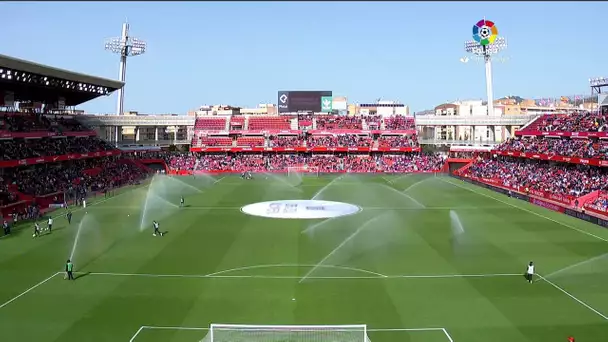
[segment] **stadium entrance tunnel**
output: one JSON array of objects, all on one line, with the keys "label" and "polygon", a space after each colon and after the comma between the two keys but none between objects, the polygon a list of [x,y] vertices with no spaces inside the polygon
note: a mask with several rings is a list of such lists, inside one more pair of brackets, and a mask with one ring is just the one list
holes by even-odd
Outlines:
[{"label": "stadium entrance tunnel", "polygon": [[360,207],[352,204],[340,202],[313,200],[283,200],[279,201],[269,201],[250,204],[241,208],[242,212],[249,215],[269,218],[286,219],[322,219],[333,218],[355,214],[361,211]]}]

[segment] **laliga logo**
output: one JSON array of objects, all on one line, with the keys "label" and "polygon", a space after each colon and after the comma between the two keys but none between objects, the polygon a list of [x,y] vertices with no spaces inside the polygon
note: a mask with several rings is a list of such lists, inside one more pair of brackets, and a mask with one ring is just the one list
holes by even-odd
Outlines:
[{"label": "laliga logo", "polygon": [[[485,62],[485,58],[482,56],[476,56],[470,57],[467,56],[460,58],[459,61],[464,64],[471,62],[477,63],[481,63]],[[497,63],[505,63],[511,60],[509,56],[503,56],[497,57],[499,56],[495,56],[492,58],[492,62]]]},{"label": "laliga logo", "polygon": [[473,26],[473,39],[478,43],[483,46],[487,46],[488,45],[493,44],[498,36],[498,30],[493,21],[485,20],[481,20]]}]

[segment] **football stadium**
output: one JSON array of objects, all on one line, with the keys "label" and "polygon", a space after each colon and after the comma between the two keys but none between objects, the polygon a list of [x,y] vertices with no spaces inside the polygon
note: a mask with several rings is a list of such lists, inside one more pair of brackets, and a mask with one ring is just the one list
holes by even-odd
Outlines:
[{"label": "football stadium", "polygon": [[[253,109],[224,105],[201,107],[186,115],[137,115],[123,111],[125,80],[105,79],[2,55],[0,61],[0,210],[3,229],[0,246],[0,341],[224,342],[265,341],[553,342],[558,341],[608,341],[608,149],[608,101],[599,90],[591,98],[559,97],[551,104],[507,98],[476,103],[443,103],[429,115],[412,115],[400,102],[352,103],[330,91],[277,90],[277,103]],[[487,57],[501,50],[494,23],[484,19],[477,24],[478,40],[466,44],[469,52]],[[105,115],[77,111],[76,106],[118,92],[118,113]],[[144,41],[129,42],[123,26],[124,39],[113,42],[145,51]],[[595,91],[608,84],[608,79],[593,79],[590,85]],[[132,50],[118,46],[123,64]]]}]

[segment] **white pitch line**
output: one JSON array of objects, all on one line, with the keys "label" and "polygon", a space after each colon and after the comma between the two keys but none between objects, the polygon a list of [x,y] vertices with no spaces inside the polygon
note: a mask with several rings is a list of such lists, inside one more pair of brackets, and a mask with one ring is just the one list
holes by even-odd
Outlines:
[{"label": "white pitch line", "polygon": [[217,184],[218,183],[227,177],[225,176],[224,176],[220,178],[216,180],[215,180],[213,184]]},{"label": "white pitch line", "polygon": [[388,181],[388,183],[392,183],[391,184],[401,179],[407,178],[408,177],[414,174],[412,173],[407,173],[403,175],[402,175],[392,179],[393,180]]},{"label": "white pitch line", "polygon": [[426,177],[420,180],[415,182],[409,186],[405,189],[400,192],[404,192],[404,193],[410,190],[416,186],[434,177]]},{"label": "white pitch line", "polygon": [[454,342],[454,341],[448,332],[445,328],[442,328],[442,330],[446,336],[448,338],[449,342]]},{"label": "white pitch line", "polygon": [[[142,187],[136,187],[126,190],[126,191],[111,197],[105,198],[98,201],[92,202],[94,203],[89,204],[89,208],[96,205],[100,204],[115,198],[124,194],[129,193],[134,190],[139,189],[141,189],[146,187],[149,185],[146,185]],[[65,216],[66,212],[58,215],[52,216],[53,219],[56,219]],[[80,206],[70,211],[75,212],[85,209],[84,207]],[[5,235],[0,237],[0,239],[7,237],[12,235]],[[118,208],[120,207],[114,207],[114,209]],[[139,209],[141,207],[135,207]],[[100,207],[103,208],[105,207]],[[124,208],[126,207],[121,207]]]},{"label": "white pitch line", "polygon": [[497,201],[518,209],[532,214],[545,219],[553,222],[565,227],[595,238],[603,241],[608,242],[608,239],[601,237],[586,231],[567,224],[551,218],[536,212],[502,200],[471,188],[466,187],[456,183],[451,182],[441,178],[437,178],[444,182],[452,185],[469,191],[485,197],[493,199]]},{"label": "white pitch line", "polygon": [[[445,331],[445,328],[380,328],[376,329],[367,329],[367,331],[374,332],[387,332],[410,331]],[[191,330],[206,331],[211,329],[208,327],[192,327],[170,326],[142,326],[140,330],[146,329],[171,330]],[[297,325],[293,326],[297,328]],[[454,341],[450,339],[451,342]]]},{"label": "white pitch line", "polygon": [[9,300],[1,305],[0,306],[0,310],[14,301],[28,293],[47,282],[57,275],[61,273],[62,272],[57,272],[52,275],[36,284],[26,290],[18,295]]},{"label": "white pitch line", "polygon": [[133,342],[139,334],[144,328],[148,328],[145,326],[141,326],[137,331],[131,338],[129,341],[129,342]]},{"label": "white pitch line", "polygon": [[[262,275],[226,275],[178,274],[157,274],[135,273],[92,272],[74,272],[78,274],[83,274],[105,276],[112,276],[162,278],[207,278],[212,279],[216,278],[235,279],[301,279],[301,276],[284,276]],[[521,276],[521,273],[498,273],[494,274],[455,274],[433,275],[397,275],[375,276],[309,276],[308,279],[391,279],[433,279],[468,278],[483,278],[510,277]]]},{"label": "white pitch line", "polygon": [[[504,206],[472,206],[470,207],[361,207],[361,209],[366,210],[385,210],[408,211],[433,210],[473,210],[496,209],[504,209]],[[241,210],[243,207],[233,206],[187,206],[180,209],[181,210]],[[141,206],[104,206],[96,208],[98,210],[105,209],[109,210],[124,209],[141,209]],[[330,221],[328,219],[324,221]]]},{"label": "white pitch line", "polygon": [[608,320],[608,317],[592,307],[576,297],[565,290],[559,286],[539,274],[537,274],[537,276],[560,291],[565,294],[569,297],[585,307],[601,317],[605,320]]},{"label": "white pitch line", "polygon": [[604,253],[604,254],[593,257],[574,264],[565,267],[551,273],[544,277],[549,278],[555,275],[563,272],[577,267],[582,265],[587,264],[605,257],[608,256],[608,253]]},{"label": "white pitch line", "polygon": [[260,265],[246,266],[228,269],[208,274],[205,276],[213,276],[226,273],[238,271],[256,269],[265,268],[269,268],[278,267],[276,268],[284,267],[307,267],[314,268],[312,267],[329,268],[347,270],[371,274],[382,277],[386,277],[386,275],[379,273],[363,269],[355,268],[346,266],[334,265],[318,265],[296,264],[269,264],[267,265]]}]

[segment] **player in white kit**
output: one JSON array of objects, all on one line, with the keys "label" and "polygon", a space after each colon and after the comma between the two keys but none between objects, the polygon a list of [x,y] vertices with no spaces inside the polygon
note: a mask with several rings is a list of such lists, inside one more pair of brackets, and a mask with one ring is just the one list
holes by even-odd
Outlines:
[{"label": "player in white kit", "polygon": [[533,282],[534,270],[535,267],[532,261],[531,261],[527,267],[526,275],[526,279],[527,279],[529,283],[531,283]]}]

